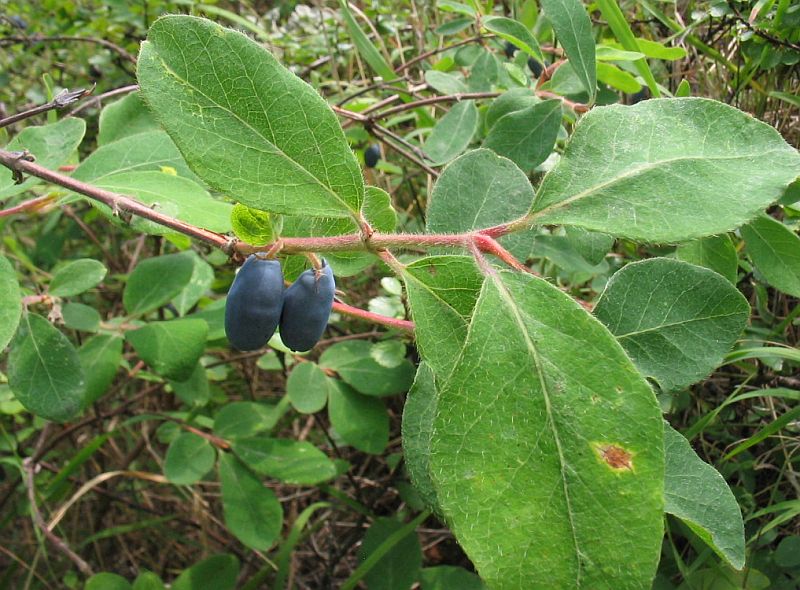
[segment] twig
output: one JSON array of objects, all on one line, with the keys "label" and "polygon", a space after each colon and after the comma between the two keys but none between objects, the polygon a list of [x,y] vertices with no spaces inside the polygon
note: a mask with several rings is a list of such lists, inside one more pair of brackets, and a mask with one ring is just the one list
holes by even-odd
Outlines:
[{"label": "twig", "polygon": [[479,34],[479,35],[466,39],[456,43],[422,53],[416,57],[401,65],[394,69],[396,73],[400,73],[406,70],[413,65],[439,53],[465,45],[472,43],[479,42],[484,39],[490,38],[496,36],[488,34],[484,35]]},{"label": "twig", "polygon": [[70,111],[69,115],[74,116],[78,114],[84,110],[93,106],[98,106],[103,100],[123,94],[126,94],[138,90],[139,88],[138,84],[134,84],[111,90],[93,97],[71,111]]},{"label": "twig", "polygon": [[444,102],[459,102],[462,100],[474,100],[486,98],[494,98],[500,95],[500,92],[479,92],[477,93],[460,93],[449,95],[434,96],[416,101],[407,103],[370,115],[369,119],[377,119],[384,118],[397,113],[415,109],[424,106]]},{"label": "twig", "polygon": [[10,216],[21,213],[37,211],[45,206],[55,200],[55,197],[51,195],[44,195],[46,196],[39,197],[22,202],[15,206],[6,209],[0,210],[0,218]]},{"label": "twig", "polygon": [[109,41],[102,39],[88,37],[72,36],[43,36],[38,34],[30,36],[12,36],[0,38],[0,46],[11,45],[11,44],[20,43],[32,44],[41,42],[48,43],[66,41],[83,42],[97,44],[112,50],[131,63],[135,65],[137,61],[135,57],[121,47]]},{"label": "twig", "polygon": [[59,537],[51,530],[49,529],[40,512],[36,500],[34,476],[35,464],[32,458],[28,457],[23,460],[23,466],[24,479],[28,495],[32,517],[36,525],[50,542],[70,559],[85,576],[92,576],[94,572],[89,564],[78,555]]},{"label": "twig", "polygon": [[79,89],[71,91],[67,89],[63,90],[56,95],[52,101],[5,118],[0,120],[0,129],[7,126],[30,117],[56,109],[61,109],[73,103],[90,94],[94,88],[87,90],[83,89]]}]

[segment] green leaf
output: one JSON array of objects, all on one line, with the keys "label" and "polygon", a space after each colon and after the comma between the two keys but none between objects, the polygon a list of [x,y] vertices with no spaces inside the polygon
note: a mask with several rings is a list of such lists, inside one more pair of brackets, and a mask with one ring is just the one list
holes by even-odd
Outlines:
[{"label": "green leaf", "polygon": [[86,380],[83,398],[83,406],[85,407],[93,403],[105,394],[113,381],[122,361],[123,341],[118,335],[102,334],[93,337],[85,342],[78,350],[78,355]]},{"label": "green leaf", "polygon": [[636,51],[627,51],[614,47],[606,45],[596,45],[596,57],[598,62],[605,61],[634,61],[644,57],[643,53]]},{"label": "green leaf", "polygon": [[289,375],[286,386],[287,395],[293,407],[299,412],[306,414],[311,414],[319,411],[324,408],[327,402],[328,392],[327,377],[317,364],[312,362],[306,362],[295,365]]},{"label": "green leaf", "polygon": [[611,64],[600,62],[597,65],[597,77],[599,81],[611,87],[630,94],[640,91],[642,87],[635,77],[629,73]]},{"label": "green leaf", "polygon": [[445,95],[463,93],[468,91],[467,87],[462,78],[458,77],[453,74],[446,73],[435,70],[427,70],[424,75],[426,83],[432,88],[441,94]]},{"label": "green leaf", "polygon": [[[519,111],[510,113],[502,117],[494,124],[484,142],[484,147],[491,149],[500,155],[510,159],[523,170],[530,170],[544,162],[553,150],[561,124],[562,112],[560,100],[553,99],[544,101]],[[494,199],[499,202],[498,195],[503,194],[495,192]]]},{"label": "green leaf", "polygon": [[216,453],[213,446],[204,438],[190,432],[183,432],[170,443],[164,461],[164,474],[170,482],[176,485],[191,485],[199,481],[213,468],[216,457]]},{"label": "green leaf", "polygon": [[174,297],[171,302],[175,307],[180,316],[184,316],[210,289],[214,279],[214,268],[192,250],[193,270],[190,280],[177,296]]},{"label": "green leaf", "polygon": [[241,438],[247,438],[271,430],[283,414],[283,404],[274,405],[254,402],[232,402],[225,405],[216,413],[214,423],[214,433],[219,437],[230,440]]},{"label": "green leaf", "polygon": [[[83,119],[72,117],[66,117],[56,123],[47,125],[26,127],[15,138],[10,141],[4,149],[8,151],[17,151],[28,150],[36,159],[36,164],[53,171],[67,160],[79,145],[84,135],[86,126]],[[29,175],[21,184],[14,184],[11,170],[5,167],[0,167],[0,200],[23,192],[42,181],[37,178]]]},{"label": "green leaf", "polygon": [[359,394],[346,384],[336,380],[329,380],[329,392],[328,411],[330,422],[335,430],[347,444],[367,453],[374,454],[380,454],[388,444],[389,436],[389,417],[381,400]]},{"label": "green leaf", "polygon": [[75,179],[96,184],[117,173],[125,173],[149,171],[161,172],[165,169],[173,169],[184,178],[198,179],[189,169],[177,147],[167,133],[157,130],[124,137],[100,147],[89,155],[76,169],[72,175]]},{"label": "green leaf", "polygon": [[171,590],[206,590],[212,588],[216,590],[234,590],[239,572],[239,562],[235,556],[227,554],[220,554],[208,558],[183,571],[179,577],[172,583]]},{"label": "green leaf", "polygon": [[336,371],[341,378],[360,393],[372,396],[383,396],[406,392],[412,384],[414,373],[414,366],[406,360],[394,367],[386,367],[379,364],[371,355],[372,343],[358,340],[351,340],[338,343],[326,349],[319,359],[319,366],[324,369],[330,369]]},{"label": "green leaf", "polygon": [[502,271],[487,277],[474,311],[465,346],[449,378],[442,384],[433,429],[430,470],[441,507],[453,532],[489,587],[514,589],[528,586],[533,571],[538,585],[549,588],[640,589],[651,583],[659,559],[663,530],[663,425],[654,394],[610,333],[567,295],[540,278]]},{"label": "green leaf", "polygon": [[722,458],[724,462],[736,456],[747,449],[755,445],[789,425],[796,421],[800,416],[800,405],[787,411],[752,436],[737,445]]},{"label": "green leaf", "polygon": [[93,575],[87,580],[83,590],[131,590],[131,584],[123,577],[113,573],[103,572]]},{"label": "green leaf", "polygon": [[74,302],[67,302],[62,309],[62,315],[65,327],[80,331],[91,332],[98,332],[101,320],[101,316],[94,307]]},{"label": "green leaf", "polygon": [[430,453],[434,419],[438,401],[438,394],[435,386],[434,375],[427,363],[420,362],[414,383],[408,394],[403,408],[402,425],[402,443],[406,469],[413,484],[426,506],[439,513],[438,501],[436,497],[436,491],[430,473]]},{"label": "green leaf", "polygon": [[161,579],[154,573],[147,571],[142,571],[140,568],[140,573],[135,580],[133,584],[132,590],[167,590]]},{"label": "green leaf", "polygon": [[203,365],[198,362],[191,374],[189,378],[184,381],[170,381],[170,385],[174,393],[180,400],[191,408],[202,407],[210,401],[211,397],[211,392],[206,371]]},{"label": "green leaf", "polygon": [[65,297],[77,295],[99,284],[106,275],[107,270],[101,262],[93,259],[80,259],[72,261],[61,267],[56,271],[49,286],[49,293],[54,296]]},{"label": "green leaf", "polygon": [[494,54],[476,45],[475,49],[478,53],[478,57],[472,65],[468,81],[468,88],[470,92],[489,92],[497,82],[500,74],[501,65]]},{"label": "green leaf", "polygon": [[123,295],[123,304],[130,315],[139,315],[156,309],[164,305],[181,292],[191,280],[194,270],[194,262],[193,255],[189,252],[178,253],[149,258],[139,262],[129,277]]},{"label": "green leaf", "polygon": [[475,132],[478,120],[478,112],[473,100],[465,100],[454,105],[447,114],[437,122],[422,149],[433,164],[437,165],[447,163],[465,150],[470,143]]},{"label": "green leaf", "polygon": [[[220,455],[219,466],[224,518],[226,526],[243,544],[252,549],[262,551],[269,549],[279,537],[283,521],[283,510],[274,492],[257,479],[233,456],[227,453]],[[217,588],[217,586],[204,586],[208,588]]]},{"label": "green leaf", "polygon": [[636,37],[636,49],[632,51],[638,51],[642,53],[647,57],[664,60],[671,61],[682,59],[686,57],[688,53],[686,49],[678,46],[672,47],[667,47],[657,41]]},{"label": "green leaf", "polygon": [[292,214],[339,217],[357,214],[363,200],[364,187],[360,167],[332,110],[313,88],[292,74],[260,45],[243,35],[204,19],[187,16],[164,16],[151,26],[138,60],[138,76],[143,95],[194,171],[213,188],[253,208]]},{"label": "green leaf", "polygon": [[477,149],[462,155],[447,166],[435,184],[427,206],[426,229],[429,233],[457,233],[488,227],[512,220],[525,214],[534,200],[534,192],[526,175],[512,161],[486,149]]},{"label": "green leaf", "polygon": [[139,357],[157,373],[165,378],[181,381],[187,380],[192,374],[198,361],[204,350],[208,326],[204,321],[197,319],[181,319],[161,322],[151,322],[141,328],[126,333],[125,338],[132,345]]},{"label": "green leaf", "polygon": [[35,314],[28,313],[23,315],[12,344],[8,359],[8,383],[17,400],[29,411],[43,418],[57,422],[65,422],[80,414],[85,387],[84,375],[78,354],[71,342],[45,319]]},{"label": "green leaf", "polygon": [[792,231],[782,223],[766,215],[762,215],[740,229],[741,234],[745,241],[747,253],[758,271],[766,280],[769,284],[783,292],[800,298],[800,238]]},{"label": "green leaf", "polygon": [[769,96],[776,98],[786,103],[800,109],[800,99],[797,95],[784,92],[776,91],[770,91]]},{"label": "green leaf", "polygon": [[438,566],[421,569],[421,574],[422,590],[488,590],[479,577],[461,567],[449,566]]},{"label": "green leaf", "polygon": [[534,95],[529,88],[512,88],[501,95],[494,100],[489,107],[486,114],[486,126],[490,128],[502,117],[510,113],[522,110],[540,103],[540,99]]},{"label": "green leaf", "polygon": [[21,295],[15,269],[5,256],[0,255],[0,352],[2,352],[13,336],[18,326],[22,309]]},{"label": "green leaf", "polygon": [[[191,179],[160,171],[141,171],[120,172],[105,176],[92,183],[99,187],[128,196],[163,214],[212,231],[224,233],[232,230],[230,218],[233,205],[214,198],[201,186]],[[174,231],[159,224],[134,217],[130,226],[135,230],[155,234],[166,234]],[[95,205],[108,217],[112,216],[111,209],[102,205]]]},{"label": "green leaf", "polygon": [[255,246],[261,246],[271,243],[275,237],[276,232],[274,230],[271,215],[267,212],[262,211],[248,207],[238,202],[231,211],[231,225],[236,237],[245,242]]},{"label": "green leaf", "polygon": [[259,438],[241,438],[234,441],[232,447],[239,459],[257,473],[278,479],[288,484],[313,485],[332,479],[337,475],[336,466],[327,455],[310,443],[305,441],[261,437]]},{"label": "green leaf", "polygon": [[343,15],[349,33],[358,52],[361,56],[379,76],[381,76],[386,83],[399,77],[386,61],[380,52],[358,25],[350,9],[346,0],[339,0],[339,5]]},{"label": "green leaf", "polygon": [[[408,589],[417,581],[422,563],[422,552],[419,540],[415,531],[411,531],[390,548],[362,578],[370,590],[393,590]],[[363,563],[374,553],[395,533],[404,527],[404,523],[390,517],[380,517],[375,520],[366,532],[359,551],[359,562]]]},{"label": "green leaf", "polygon": [[738,260],[737,252],[728,234],[717,236],[712,236],[680,244],[676,250],[677,257],[685,262],[708,268],[720,274],[734,284],[737,282]]},{"label": "green leaf", "polygon": [[476,11],[473,7],[454,0],[437,0],[436,5],[440,10],[447,12],[453,12],[473,17],[477,15]]},{"label": "green leaf", "polygon": [[670,392],[682,389],[704,378],[723,362],[725,354],[730,351],[746,324],[750,311],[747,301],[731,283],[713,271],[680,261],[663,258],[654,258],[626,265],[611,278],[594,310],[595,316],[608,327],[643,374],[656,380],[663,391]]},{"label": "green leaf", "polygon": [[142,99],[141,93],[137,91],[131,93],[125,97],[109,104],[102,109],[99,119],[99,131],[97,139],[99,145],[105,145],[121,138],[159,129],[158,123],[147,108]]},{"label": "green leaf", "polygon": [[[640,51],[644,52],[643,48],[637,41],[625,17],[616,0],[598,0],[597,6],[607,21],[614,35],[619,41],[624,49],[635,52]],[[646,60],[644,58],[634,61],[634,66],[645,81],[653,96],[657,98],[660,97],[660,90]]]},{"label": "green leaf", "polygon": [[597,91],[596,74],[595,43],[591,27],[591,22],[580,0],[542,0],[541,5],[544,12],[553,29],[558,40],[562,45],[570,63],[585,89],[590,94],[590,102],[593,102]]},{"label": "green leaf", "polygon": [[597,265],[601,263],[614,244],[614,239],[611,235],[595,232],[591,232],[575,226],[569,226],[565,228],[565,233],[569,243],[582,258],[591,265]]},{"label": "green leaf", "polygon": [[664,429],[665,472],[665,511],[681,519],[722,558],[736,569],[742,569],[745,563],[745,550],[744,529],[741,512],[734,496],[725,480],[715,468],[699,458],[686,439],[665,422]]},{"label": "green leaf", "polygon": [[595,108],[580,119],[561,160],[543,181],[532,210],[532,221],[542,224],[567,224],[644,241],[680,241],[728,231],[747,221],[780,196],[800,172],[800,155],[784,141],[775,129],[727,105],[706,98],[645,100],[634,106],[615,105]]},{"label": "green leaf", "polygon": [[497,16],[488,16],[482,20],[483,26],[488,30],[496,34],[501,38],[511,43],[541,63],[545,61],[538,43],[536,39],[526,27],[520,22],[505,17]]}]

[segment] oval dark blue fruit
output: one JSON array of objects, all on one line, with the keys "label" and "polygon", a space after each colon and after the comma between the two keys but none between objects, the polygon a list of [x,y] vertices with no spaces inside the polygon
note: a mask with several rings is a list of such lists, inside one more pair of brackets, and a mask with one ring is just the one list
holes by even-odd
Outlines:
[{"label": "oval dark blue fruit", "polygon": [[377,144],[372,144],[366,149],[364,153],[364,157],[365,165],[370,168],[375,167],[380,159],[381,154],[380,150],[380,146]]},{"label": "oval dark blue fruit", "polygon": [[273,335],[280,321],[283,304],[284,286],[281,266],[279,260],[267,260],[251,254],[237,274],[229,291],[226,302],[225,317],[225,331],[228,339],[233,346],[242,351],[256,350],[263,347]]},{"label": "oval dark blue fruit", "polygon": [[515,52],[517,51],[517,47],[512,43],[510,41],[506,41],[504,47],[504,52],[506,57],[510,59],[514,57]]},{"label": "oval dark blue fruit", "polygon": [[529,68],[533,74],[535,78],[539,78],[544,70],[543,64],[534,58],[530,56],[527,63]]},{"label": "oval dark blue fruit", "polygon": [[334,276],[330,266],[326,265],[319,271],[310,269],[302,273],[294,283],[286,290],[280,324],[280,335],[282,341],[290,350],[304,352],[310,350],[320,339],[328,322],[333,302],[335,290]]}]

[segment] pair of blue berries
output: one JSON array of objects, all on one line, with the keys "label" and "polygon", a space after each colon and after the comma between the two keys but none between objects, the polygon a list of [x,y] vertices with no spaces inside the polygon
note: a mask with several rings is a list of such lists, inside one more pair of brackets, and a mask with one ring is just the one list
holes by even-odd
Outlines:
[{"label": "pair of blue berries", "polygon": [[234,347],[242,351],[258,350],[267,343],[279,325],[282,342],[291,350],[302,352],[310,350],[320,339],[328,322],[334,298],[335,284],[331,268],[323,260],[323,268],[319,270],[310,269],[302,273],[289,288],[285,289],[280,261],[262,258],[255,254],[249,256],[234,279],[227,298],[225,314],[225,330],[228,339]]}]

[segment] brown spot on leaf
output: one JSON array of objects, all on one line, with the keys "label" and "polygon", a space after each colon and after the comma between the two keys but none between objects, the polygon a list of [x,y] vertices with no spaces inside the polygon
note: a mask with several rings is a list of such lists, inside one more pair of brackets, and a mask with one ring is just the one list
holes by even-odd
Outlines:
[{"label": "brown spot on leaf", "polygon": [[601,443],[591,443],[599,457],[605,464],[614,470],[619,471],[633,471],[632,453],[620,446],[615,444]]}]

